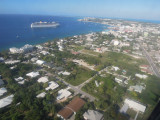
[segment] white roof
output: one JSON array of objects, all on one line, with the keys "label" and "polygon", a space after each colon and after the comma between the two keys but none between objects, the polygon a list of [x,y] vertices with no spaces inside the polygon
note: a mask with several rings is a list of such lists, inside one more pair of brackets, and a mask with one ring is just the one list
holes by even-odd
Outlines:
[{"label": "white roof", "polygon": [[130,99],[125,99],[124,103],[128,105],[129,107],[130,108],[131,108],[137,111],[144,112],[145,112],[146,106],[143,105],[136,101],[134,101]]},{"label": "white roof", "polygon": [[46,76],[44,77],[42,77],[38,79],[39,84],[40,82],[44,83],[48,82],[48,77]]},{"label": "white roof", "polygon": [[102,120],[103,116],[103,114],[102,114],[97,111],[91,110],[89,110],[83,114],[83,117],[88,120]]},{"label": "white roof", "polygon": [[141,79],[145,79],[149,76],[146,75],[140,74],[135,74],[135,76],[141,78]]},{"label": "white roof", "polygon": [[6,63],[4,64],[15,64],[20,62],[20,60],[8,60],[4,62]]},{"label": "white roof", "polygon": [[58,73],[58,75],[62,74],[63,75],[70,75],[70,72],[65,71],[65,72],[62,71]]},{"label": "white roof", "polygon": [[44,89],[48,90],[50,89],[53,90],[55,89],[60,86],[56,83],[57,82],[51,81],[50,80],[49,85],[47,88]]},{"label": "white roof", "polygon": [[15,81],[20,81],[24,79],[23,77],[17,77],[19,78],[15,78],[14,77]]},{"label": "white roof", "polygon": [[59,91],[58,92],[57,100],[61,100],[62,98],[66,98],[70,96],[71,95],[71,91],[70,93],[69,91],[65,89],[62,89]]},{"label": "white roof", "polygon": [[23,80],[21,81],[17,82],[20,84],[24,84],[25,80]]},{"label": "white roof", "polygon": [[45,63],[46,62],[42,60],[38,60],[35,62],[39,65],[41,65]]},{"label": "white roof", "polygon": [[31,72],[25,75],[28,76],[32,78],[39,76],[39,72]]},{"label": "white roof", "polygon": [[41,98],[45,97],[46,94],[47,93],[43,92],[41,93],[36,96],[37,98]]},{"label": "white roof", "polygon": [[7,89],[3,87],[4,88],[0,88],[0,96],[1,96],[8,91],[7,90]]},{"label": "white roof", "polygon": [[119,67],[113,66],[112,69],[113,67],[115,71],[120,70]]},{"label": "white roof", "polygon": [[9,95],[11,96],[8,96],[2,99],[0,99],[0,108],[2,108],[9,105],[9,103],[10,105],[13,100],[13,95]]}]

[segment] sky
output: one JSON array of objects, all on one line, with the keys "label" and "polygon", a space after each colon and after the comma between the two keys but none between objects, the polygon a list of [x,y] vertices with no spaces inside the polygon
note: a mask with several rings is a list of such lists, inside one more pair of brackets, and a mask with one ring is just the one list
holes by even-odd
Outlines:
[{"label": "sky", "polygon": [[48,15],[69,16],[84,16],[99,17],[120,18],[141,19],[156,20],[160,20],[160,0],[0,0],[0,14],[23,14]]}]

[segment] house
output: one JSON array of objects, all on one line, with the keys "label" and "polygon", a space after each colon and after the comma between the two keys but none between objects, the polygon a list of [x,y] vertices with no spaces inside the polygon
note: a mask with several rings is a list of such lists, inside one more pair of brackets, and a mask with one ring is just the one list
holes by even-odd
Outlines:
[{"label": "house", "polygon": [[33,62],[35,62],[39,59],[36,57],[35,57],[31,58],[32,63]]},{"label": "house", "polygon": [[136,101],[126,98],[124,102],[124,104],[122,108],[120,110],[121,113],[125,113],[128,109],[129,108],[133,109],[135,111],[144,113],[146,108],[147,107],[143,105],[137,101]]},{"label": "house", "polygon": [[13,100],[13,95],[9,95],[11,96],[8,96],[2,99],[0,99],[0,108],[6,107],[7,106],[11,104]]},{"label": "house", "polygon": [[42,65],[46,62],[42,60],[38,60],[37,59],[36,64],[41,65]]},{"label": "house", "polygon": [[39,72],[31,72],[25,75],[32,78],[38,77],[36,76],[39,76]]},{"label": "house", "polygon": [[46,88],[44,89],[48,90],[50,89],[53,90],[55,89],[60,86],[56,83],[57,82],[51,81],[48,83],[50,85]]},{"label": "house", "polygon": [[112,69],[115,71],[121,70],[118,68],[120,67],[113,66],[112,65]]},{"label": "house", "polygon": [[115,77],[115,81],[118,83],[120,83],[124,82],[125,78],[118,76],[120,77]]},{"label": "house", "polygon": [[7,60],[6,59],[5,64],[12,64],[10,65],[18,63],[21,61],[19,60]]},{"label": "house", "polygon": [[16,82],[17,81],[18,82],[23,80],[25,78],[21,77],[17,77],[19,78],[14,78]]},{"label": "house", "polygon": [[3,62],[4,60],[4,58],[2,57],[0,57],[0,62]]},{"label": "house", "polygon": [[40,84],[41,82],[44,83],[48,82],[48,77],[46,76],[44,77],[42,77],[37,80]]},{"label": "house", "polygon": [[4,88],[0,88],[0,96],[1,96],[8,91],[7,90],[7,89],[3,87]]},{"label": "house", "polygon": [[47,51],[41,51],[40,53],[44,55],[48,55],[50,53]]},{"label": "house", "polygon": [[70,72],[65,71],[65,72],[62,71],[58,73],[58,75],[62,74],[63,75],[70,75]]},{"label": "house", "polygon": [[149,76],[145,75],[139,74],[135,74],[135,76],[142,79],[145,79]]},{"label": "house", "polygon": [[97,111],[91,110],[89,110],[83,114],[84,119],[87,120],[104,120],[103,114],[102,114]]},{"label": "house", "polygon": [[131,91],[135,90],[133,91],[140,93],[141,93],[144,88],[144,87],[140,85],[135,85],[137,86],[130,86],[129,89]]},{"label": "house", "polygon": [[46,94],[47,93],[43,92],[39,94],[35,97],[40,98],[44,98]]},{"label": "house", "polygon": [[85,103],[85,101],[78,97],[75,97],[71,102],[58,112],[57,116],[63,119],[63,120],[67,120],[68,119],[74,114],[76,114],[76,112],[77,112],[82,108]]},{"label": "house", "polygon": [[70,92],[66,89],[62,89],[59,91],[58,92],[57,100],[60,100],[64,98],[68,98],[71,94],[71,92]]},{"label": "house", "polygon": [[148,69],[149,67],[149,65],[140,65],[139,67],[142,69]]},{"label": "house", "polygon": [[17,80],[18,84],[24,84],[25,81],[23,77],[17,77],[19,78],[14,78],[16,82]]}]

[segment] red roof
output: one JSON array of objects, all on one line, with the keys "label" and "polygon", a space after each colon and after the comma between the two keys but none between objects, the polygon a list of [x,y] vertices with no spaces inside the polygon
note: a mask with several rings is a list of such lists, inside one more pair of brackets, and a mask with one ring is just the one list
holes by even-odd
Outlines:
[{"label": "red roof", "polygon": [[67,105],[66,106],[66,107],[59,111],[58,114],[64,118],[67,119],[75,112],[79,111],[81,108],[85,103],[85,101],[78,97],[76,97]]}]

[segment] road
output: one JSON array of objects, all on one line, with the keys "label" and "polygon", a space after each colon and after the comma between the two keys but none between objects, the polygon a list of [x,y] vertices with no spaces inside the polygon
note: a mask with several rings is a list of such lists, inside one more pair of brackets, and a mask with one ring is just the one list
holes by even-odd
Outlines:
[{"label": "road", "polygon": [[150,65],[153,72],[156,76],[160,78],[160,74],[155,64],[154,63],[153,59],[151,58],[147,51],[146,51],[142,45],[140,45],[143,52],[146,58]]},{"label": "road", "polygon": [[66,85],[70,87],[70,88],[74,90],[75,94],[75,95],[80,94],[81,94],[89,98],[91,100],[89,101],[94,101],[96,98],[87,93],[83,91],[79,88],[68,83],[61,78],[59,77],[57,77],[58,79]]}]

